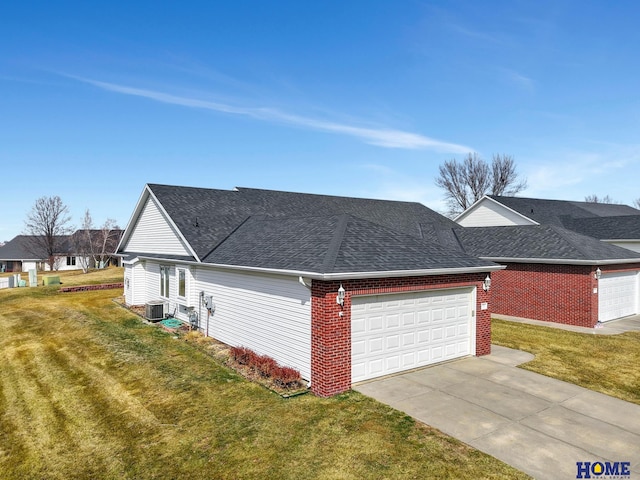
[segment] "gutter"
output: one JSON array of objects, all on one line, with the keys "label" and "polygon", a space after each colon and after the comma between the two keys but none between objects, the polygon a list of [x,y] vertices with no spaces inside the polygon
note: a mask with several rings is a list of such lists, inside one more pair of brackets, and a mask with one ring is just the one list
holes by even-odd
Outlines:
[{"label": "gutter", "polygon": [[478,257],[482,259],[499,263],[523,263],[546,264],[580,265],[608,265],[617,264],[640,263],[640,257],[631,259],[628,258],[624,259],[596,260],[563,259],[526,258],[495,257]]},{"label": "gutter", "polygon": [[171,262],[177,264],[212,267],[227,270],[294,276],[324,281],[373,278],[402,277],[425,276],[450,275],[469,273],[485,273],[506,269],[505,265],[492,265],[476,267],[461,267],[432,269],[400,270],[357,272],[331,273],[322,273],[306,271],[268,268],[230,265],[171,259],[163,259],[155,257],[146,257],[143,255],[137,255],[137,259],[164,262]]}]

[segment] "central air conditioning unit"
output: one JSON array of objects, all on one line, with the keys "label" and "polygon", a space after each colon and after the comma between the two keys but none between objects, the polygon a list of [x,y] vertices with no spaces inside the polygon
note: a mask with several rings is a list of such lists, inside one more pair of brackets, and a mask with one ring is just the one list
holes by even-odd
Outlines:
[{"label": "central air conditioning unit", "polygon": [[156,301],[151,301],[146,303],[146,307],[145,318],[148,320],[153,322],[162,320],[164,317],[164,306],[165,302],[160,300]]}]

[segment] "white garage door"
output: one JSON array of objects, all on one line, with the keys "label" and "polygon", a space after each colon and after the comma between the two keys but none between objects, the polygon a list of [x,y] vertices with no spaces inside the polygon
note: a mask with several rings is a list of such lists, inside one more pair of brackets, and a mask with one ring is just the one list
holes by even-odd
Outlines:
[{"label": "white garage door", "polygon": [[370,296],[353,297],[351,314],[352,322],[352,383],[455,358],[475,353],[475,319],[473,315],[473,306],[475,302],[473,289],[464,289],[441,290]]},{"label": "white garage door", "polygon": [[599,321],[604,322],[638,313],[638,284],[636,272],[622,272],[612,274],[602,275],[598,283],[598,296],[599,308],[598,315]]}]

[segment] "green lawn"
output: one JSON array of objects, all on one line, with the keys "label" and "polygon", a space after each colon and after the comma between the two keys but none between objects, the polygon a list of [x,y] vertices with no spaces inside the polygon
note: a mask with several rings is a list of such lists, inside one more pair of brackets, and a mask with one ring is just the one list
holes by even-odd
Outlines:
[{"label": "green lawn", "polygon": [[[327,399],[306,395],[286,400],[232,372],[206,353],[204,346],[184,341],[147,324],[112,301],[119,291],[100,291],[61,294],[53,287],[0,290],[0,479],[37,479],[102,478],[276,479],[479,478],[527,478],[523,474],[490,457],[375,401],[354,392]],[[121,268],[85,274],[61,273],[64,285],[116,281],[122,278]]]},{"label": "green lawn", "polygon": [[629,332],[614,336],[577,333],[549,327],[544,327],[492,319],[492,342],[507,347],[526,351],[536,355],[536,359],[521,366],[526,369],[575,384],[631,402],[640,404],[640,332]]}]

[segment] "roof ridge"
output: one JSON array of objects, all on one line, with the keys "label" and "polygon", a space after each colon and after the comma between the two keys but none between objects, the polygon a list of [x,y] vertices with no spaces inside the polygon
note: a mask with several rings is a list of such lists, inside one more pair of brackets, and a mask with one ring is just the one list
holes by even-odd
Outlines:
[{"label": "roof ridge", "polygon": [[328,246],[324,261],[322,267],[323,272],[333,271],[335,266],[340,249],[340,247],[344,239],[344,237],[349,220],[353,216],[346,214],[342,214],[338,216],[338,222],[331,241]]},{"label": "roof ridge", "polygon": [[415,204],[425,206],[417,201],[395,200],[375,198],[365,197],[358,197],[343,195],[332,195],[315,193],[288,191],[290,190],[283,190],[265,189],[250,187],[243,187],[237,186],[233,188],[241,193],[250,191],[283,194],[289,194],[313,197],[318,197],[364,201],[370,201],[387,203],[398,204]]},{"label": "roof ridge", "polygon": [[218,248],[229,238],[239,229],[244,225],[251,219],[255,216],[248,216],[221,240],[216,244],[204,255],[199,257],[202,260],[206,259],[209,256]]},{"label": "roof ridge", "polygon": [[[569,230],[563,227],[551,225],[545,225],[551,229],[557,234],[565,241],[567,242],[581,254],[586,258],[589,258],[590,254],[585,250],[581,247],[579,243],[575,241],[573,237],[576,236],[584,237],[595,241],[600,243],[600,240]],[[570,235],[562,234],[564,233],[568,233]]]}]

